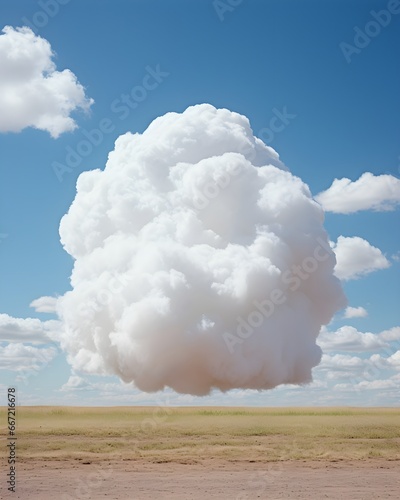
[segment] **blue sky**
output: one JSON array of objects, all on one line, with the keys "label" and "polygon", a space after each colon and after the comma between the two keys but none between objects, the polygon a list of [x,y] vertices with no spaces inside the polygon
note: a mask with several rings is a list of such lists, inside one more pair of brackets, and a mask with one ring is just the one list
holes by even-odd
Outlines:
[{"label": "blue sky", "polygon": [[[43,322],[56,317],[35,311],[29,304],[38,297],[62,295],[70,288],[69,279],[73,263],[60,244],[58,225],[74,198],[76,181],[81,171],[103,168],[118,136],[128,131],[142,133],[155,118],[171,111],[182,112],[189,106],[204,102],[248,116],[255,136],[266,137],[290,170],[308,184],[314,196],[330,187],[334,179],[348,178],[354,182],[364,173],[392,175],[388,180],[394,187],[400,175],[400,73],[398,59],[400,40],[400,13],[391,15],[389,23],[346,61],[342,43],[354,45],[355,27],[363,31],[374,18],[370,11],[388,10],[390,1],[248,0],[216,3],[211,0],[185,1],[84,1],[44,2],[4,0],[0,14],[0,28],[28,26],[51,44],[58,72],[70,68],[94,103],[87,112],[78,109],[71,114],[78,127],[53,138],[48,131],[27,127],[16,133],[0,127],[0,247],[1,263],[0,312],[15,318],[38,318]],[[2,384],[18,383],[21,404],[121,404],[154,403],[167,396],[173,404],[268,404],[281,405],[334,404],[397,405],[400,362],[391,357],[400,349],[398,342],[388,342],[386,352],[363,348],[363,335],[399,328],[399,237],[398,210],[373,210],[372,201],[369,207],[345,214],[327,210],[325,226],[333,243],[340,236],[361,238],[378,249],[388,264],[365,264],[362,278],[342,281],[350,307],[363,307],[369,315],[343,319],[343,310],[327,328],[331,333],[344,326],[355,328],[359,351],[339,348],[328,353],[331,358],[314,371],[316,383],[302,388],[284,387],[269,392],[237,391],[202,398],[168,395],[147,395],[120,384],[117,378],[72,374],[61,349],[49,342],[38,347],[52,349],[38,364],[33,350],[28,357],[25,352],[3,355]],[[87,132],[98,128],[102,119],[107,119],[109,132],[77,166],[57,177],[54,165],[67,165],[67,152],[79,148]],[[161,80],[125,117],[115,104],[157,68],[162,72]],[[273,134],[266,132],[277,113],[286,109],[290,117],[283,129]],[[383,357],[372,378],[366,371],[374,354]],[[356,262],[358,249],[352,240],[349,244]],[[58,11],[50,17],[42,14],[48,7]],[[0,344],[3,349],[12,342],[5,340]],[[368,186],[374,192],[374,179]]]}]

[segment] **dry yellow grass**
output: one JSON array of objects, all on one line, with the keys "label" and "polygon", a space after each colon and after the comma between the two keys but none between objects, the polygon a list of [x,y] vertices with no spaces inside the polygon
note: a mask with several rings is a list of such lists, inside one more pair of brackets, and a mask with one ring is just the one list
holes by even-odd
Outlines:
[{"label": "dry yellow grass", "polygon": [[[128,407],[100,408],[66,407],[18,407],[18,453],[20,460],[31,458],[50,459],[89,459],[93,460],[134,459],[154,461],[169,461],[190,462],[215,459],[259,461],[298,460],[347,460],[377,458],[400,460],[400,409],[390,408],[225,408],[186,407],[180,408]],[[0,422],[6,422],[6,409],[0,408]],[[6,437],[3,425],[1,435],[2,440]]]}]

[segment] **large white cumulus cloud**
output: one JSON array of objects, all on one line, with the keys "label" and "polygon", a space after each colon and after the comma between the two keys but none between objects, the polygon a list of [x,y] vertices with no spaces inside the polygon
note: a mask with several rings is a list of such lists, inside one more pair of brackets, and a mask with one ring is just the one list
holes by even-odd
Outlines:
[{"label": "large white cumulus cloud", "polygon": [[[104,170],[85,172],[78,178],[76,198],[60,224],[61,240],[66,250],[75,260],[71,281],[72,290],[57,300],[57,308],[64,325],[62,344],[69,354],[69,360],[75,369],[89,372],[114,374],[146,391],[155,391],[168,386],[181,393],[206,394],[212,389],[250,388],[267,389],[283,383],[304,383],[311,380],[311,368],[320,362],[321,352],[315,341],[320,329],[345,302],[339,282],[333,275],[335,260],[323,228],[323,213],[303,182],[286,170],[275,151],[253,136],[248,120],[239,114],[205,104],[188,108],[183,114],[169,113],[153,122],[143,134],[125,134],[118,139]],[[238,326],[248,321],[257,306],[276,294],[276,288],[284,299],[230,349],[226,340],[229,335],[237,337]]]},{"label": "large white cumulus cloud", "polygon": [[32,30],[26,27],[15,29],[6,25],[0,38],[0,132],[19,132],[28,126],[47,131],[55,138],[62,133],[76,128],[76,123],[70,115],[74,110],[79,109],[87,110],[94,101],[86,97],[84,88],[77,80],[76,76],[69,70],[57,71],[52,59],[54,54],[48,41],[34,34]]}]

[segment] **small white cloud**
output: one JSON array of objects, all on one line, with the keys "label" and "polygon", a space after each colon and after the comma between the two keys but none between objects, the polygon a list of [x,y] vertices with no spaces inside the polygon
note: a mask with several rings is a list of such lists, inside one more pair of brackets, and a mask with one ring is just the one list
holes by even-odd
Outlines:
[{"label": "small white cloud", "polygon": [[378,334],[367,332],[360,332],[354,327],[346,325],[333,332],[330,332],[326,330],[323,331],[318,338],[318,343],[324,351],[350,351],[355,352],[376,351],[380,349],[388,347],[391,340],[396,340],[395,336],[389,340],[386,331]]},{"label": "small white cloud", "polygon": [[48,41],[34,34],[32,30],[26,27],[16,28],[7,25],[2,31],[4,34],[0,36],[0,132],[19,132],[27,127],[48,131],[54,139],[64,132],[71,131],[77,127],[76,123],[70,115],[76,109],[88,110],[94,101],[86,97],[84,88],[78,81],[75,75],[68,69],[58,72],[52,59],[54,55]]},{"label": "small white cloud", "polygon": [[15,342],[44,343],[49,343],[56,339],[60,332],[61,324],[59,321],[53,320],[43,322],[36,318],[16,318],[12,317],[7,314],[0,314],[0,341]]},{"label": "small white cloud", "polygon": [[89,389],[91,384],[81,377],[77,375],[71,375],[66,383],[61,387],[61,391],[65,391],[63,392],[70,391],[88,389]]},{"label": "small white cloud", "polygon": [[11,343],[5,346],[0,346],[0,369],[5,370],[9,370],[27,374],[29,372],[38,371],[45,367],[58,353],[57,349],[53,347],[41,348],[23,344],[21,343]]},{"label": "small white cloud", "polygon": [[391,256],[392,260],[398,262],[400,262],[400,251],[397,252]]},{"label": "small white cloud", "polygon": [[359,237],[349,237],[339,236],[336,243],[331,247],[335,253],[337,261],[335,268],[335,274],[339,279],[344,280],[356,279],[377,270],[389,268],[390,263],[382,253],[381,250],[373,246],[367,241]]},{"label": "small white cloud", "polygon": [[400,327],[394,327],[392,328],[384,331],[379,334],[382,339],[389,342],[394,341],[400,341]]},{"label": "small white cloud", "polygon": [[33,300],[30,304],[30,307],[34,308],[36,312],[45,313],[52,313],[56,312],[57,297],[46,296],[42,296],[37,299]]},{"label": "small white cloud", "polygon": [[360,306],[361,307],[354,307],[348,306],[350,307],[347,307],[344,313],[344,318],[348,319],[353,318],[367,317],[368,313],[366,309]]},{"label": "small white cloud", "polygon": [[364,369],[367,361],[357,356],[352,356],[343,354],[339,354],[329,355],[324,354],[322,357],[321,363],[318,368],[319,370],[330,371],[339,371],[354,372],[359,371]]},{"label": "small white cloud", "polygon": [[400,180],[391,175],[383,175],[375,176],[369,172],[365,172],[358,180],[353,182],[349,178],[335,179],[329,189],[318,194],[315,198],[322,206],[325,211],[345,214],[357,212],[363,210],[385,211],[392,210],[400,203]]}]

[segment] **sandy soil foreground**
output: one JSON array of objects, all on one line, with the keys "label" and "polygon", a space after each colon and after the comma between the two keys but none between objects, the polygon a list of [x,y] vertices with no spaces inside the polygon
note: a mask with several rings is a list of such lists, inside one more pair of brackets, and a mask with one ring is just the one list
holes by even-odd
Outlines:
[{"label": "sandy soil foreground", "polygon": [[270,500],[279,499],[346,499],[357,500],[399,498],[400,482],[400,461],[374,460],[362,461],[344,461],[330,462],[290,461],[277,463],[209,461],[205,463],[145,463],[140,461],[90,462],[72,460],[64,461],[26,461],[19,463],[16,494],[6,493],[2,484],[2,498],[50,500],[94,499],[227,499],[240,500],[262,498]]}]

